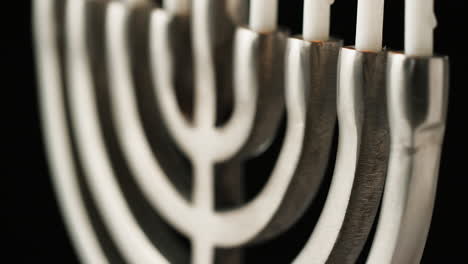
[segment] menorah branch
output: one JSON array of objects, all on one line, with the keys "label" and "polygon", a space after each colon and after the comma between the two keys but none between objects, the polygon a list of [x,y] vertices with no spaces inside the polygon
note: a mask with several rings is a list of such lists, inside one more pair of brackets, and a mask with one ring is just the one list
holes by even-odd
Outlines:
[{"label": "menorah branch", "polygon": [[386,107],[385,70],[386,52],[363,52],[350,47],[346,47],[341,49],[338,65],[338,84],[337,105],[340,130],[337,158],[333,178],[325,204],[316,226],[307,244],[297,259],[297,263],[324,263],[328,261],[335,263],[354,263],[359,256],[369,235],[380,201],[388,160],[388,129]]},{"label": "menorah branch", "polygon": [[387,68],[388,77],[387,84],[391,139],[390,158],[380,219],[371,251],[367,263],[420,263],[429,229],[436,191],[442,143],[445,129],[448,95],[448,58],[440,56],[430,56],[416,57],[393,52],[388,55],[389,61]]},{"label": "menorah branch", "polygon": [[186,153],[190,153],[194,148],[193,144],[195,136],[194,128],[189,124],[187,120],[181,112],[175,95],[174,82],[175,75],[174,70],[174,56],[173,56],[175,49],[171,44],[171,37],[176,26],[173,22],[177,18],[168,14],[161,10],[157,10],[151,15],[150,45],[154,49],[151,49],[152,67],[154,78],[156,97],[159,103],[163,118],[166,123],[168,128],[178,144]]}]

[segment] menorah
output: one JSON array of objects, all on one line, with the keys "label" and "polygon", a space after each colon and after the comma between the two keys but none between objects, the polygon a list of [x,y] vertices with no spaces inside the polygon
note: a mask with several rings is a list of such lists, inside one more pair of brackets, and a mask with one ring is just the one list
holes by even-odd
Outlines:
[{"label": "menorah", "polygon": [[[429,227],[436,187],[441,145],[444,133],[448,85],[448,59],[440,56],[414,56],[397,52],[365,50],[342,46],[343,41],[336,39],[310,41],[281,30],[262,32],[245,27],[247,5],[241,1],[192,0],[190,12],[182,14],[173,13],[145,1],[36,0],[34,9],[36,41],[44,131],[57,192],[68,227],[82,261],[88,263],[114,263],[116,258],[102,246],[110,240],[126,263],[186,263],[189,257],[182,254],[183,248],[167,234],[169,225],[192,241],[192,263],[242,263],[240,251],[215,257],[215,248],[237,248],[270,240],[291,228],[314,200],[327,169],[337,117],[339,125],[339,143],[333,178],[323,210],[308,241],[294,263],[355,263],[370,236],[372,226],[380,215],[367,263],[411,263],[420,261]],[[269,179],[261,191],[251,201],[243,201],[243,168],[246,161],[265,152],[275,138],[285,113],[286,130],[281,149]],[[227,203],[227,208],[219,209],[217,203]],[[146,213],[156,209],[158,216]]]}]

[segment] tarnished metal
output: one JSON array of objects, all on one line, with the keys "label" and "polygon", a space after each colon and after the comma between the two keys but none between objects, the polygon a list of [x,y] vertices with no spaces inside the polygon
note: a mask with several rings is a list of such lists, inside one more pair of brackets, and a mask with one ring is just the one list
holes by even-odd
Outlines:
[{"label": "tarnished metal", "polygon": [[395,52],[390,52],[388,57],[387,76],[387,86],[389,119],[391,135],[391,143],[390,160],[383,201],[377,231],[367,263],[420,263],[431,221],[436,191],[441,150],[445,129],[448,98],[449,68],[448,58],[440,56],[428,57],[414,57]]}]

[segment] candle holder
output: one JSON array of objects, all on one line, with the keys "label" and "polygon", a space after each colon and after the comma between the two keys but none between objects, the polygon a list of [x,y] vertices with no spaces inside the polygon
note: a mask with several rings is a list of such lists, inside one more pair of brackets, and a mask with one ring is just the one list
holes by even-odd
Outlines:
[{"label": "candle holder", "polygon": [[448,99],[449,71],[448,58],[443,56],[430,56],[424,57],[410,56],[396,52],[390,52],[388,56],[387,77],[387,88],[389,119],[391,139],[389,164],[380,218],[368,263],[419,263],[422,256],[431,220],[437,184],[440,158],[445,128]]},{"label": "candle holder", "polygon": [[389,140],[386,100],[386,52],[373,52],[359,51],[351,47],[345,47],[341,49],[338,65],[338,96],[337,101],[339,129],[340,129],[338,151],[333,178],[324,208],[312,234],[304,249],[298,258],[298,263],[355,263],[361,252],[367,240],[379,206],[386,174],[388,160]]},{"label": "candle holder", "polygon": [[[419,260],[424,245],[431,216],[447,104],[448,62],[444,57],[411,57],[396,53],[359,51],[351,47],[342,47],[343,41],[336,39],[312,42],[291,36],[284,30],[260,34],[244,26],[246,9],[243,1],[194,0],[191,14],[176,16],[149,3],[130,4],[116,1],[58,0],[36,0],[34,9],[37,56],[44,132],[58,198],[69,229],[81,260],[87,263],[242,263],[244,247],[265,243],[281,236],[293,227],[315,199],[327,169],[337,117],[340,130],[338,153],[332,182],[324,208],[309,239],[296,258],[294,263],[354,263],[362,251],[374,224],[383,192],[385,192],[381,215],[369,262],[404,263]],[[286,119],[285,136],[269,178],[252,199],[246,201],[244,181],[246,162],[267,152],[278,135],[284,115]]]}]

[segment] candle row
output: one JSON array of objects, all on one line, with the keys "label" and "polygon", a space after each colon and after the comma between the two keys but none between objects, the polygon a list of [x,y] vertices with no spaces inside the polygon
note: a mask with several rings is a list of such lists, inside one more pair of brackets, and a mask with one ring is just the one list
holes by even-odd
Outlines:
[{"label": "candle row", "polygon": [[[405,53],[409,55],[422,56],[430,56],[433,52],[433,31],[436,25],[436,21],[434,13],[434,0],[405,0]],[[384,0],[358,0],[357,17],[356,36],[355,45],[357,50],[377,52],[382,49],[383,20],[384,14]],[[330,25],[330,7],[335,0],[304,0],[303,31],[303,36],[306,41],[325,41],[329,39]],[[278,0],[250,0],[250,6],[249,25],[252,30],[259,32],[274,32],[277,28],[278,4]],[[187,14],[189,11],[189,0],[164,0],[164,8],[175,14]]]}]

